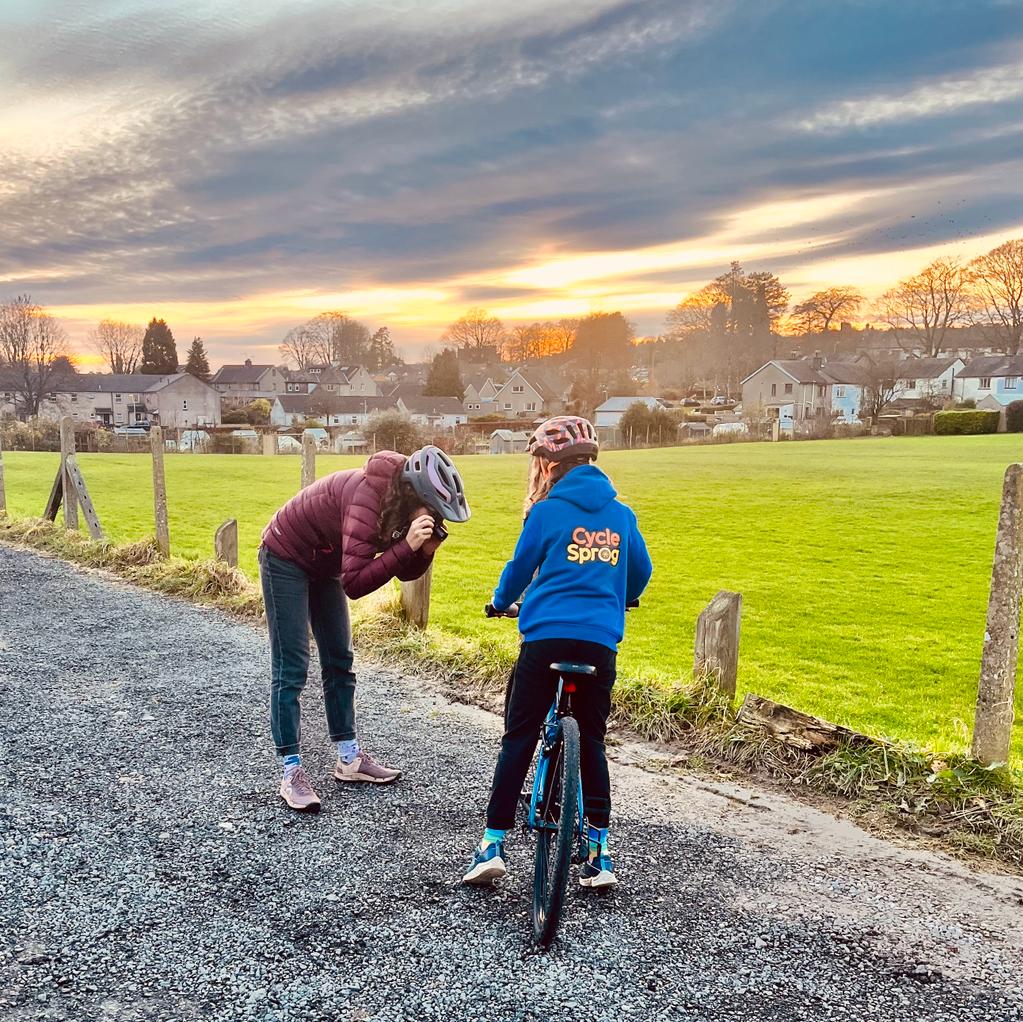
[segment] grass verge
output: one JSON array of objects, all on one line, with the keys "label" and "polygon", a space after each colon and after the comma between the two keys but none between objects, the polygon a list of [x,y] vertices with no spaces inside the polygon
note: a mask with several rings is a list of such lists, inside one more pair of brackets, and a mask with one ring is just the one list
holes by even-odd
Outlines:
[{"label": "grass verge", "polygon": [[[941,841],[950,850],[991,858],[1016,869],[1023,868],[1023,771],[984,768],[961,755],[938,756],[900,744],[894,745],[857,735],[824,754],[804,751],[737,719],[733,709],[705,677],[669,685],[624,677],[615,686],[611,726],[640,738],[666,744],[754,776],[779,782],[794,793],[840,799],[851,814],[870,824],[884,824]],[[261,592],[242,572],[214,560],[162,559],[152,540],[121,544],[97,542],[41,519],[14,519],[0,512],[0,541],[27,546],[89,567],[105,569],[134,584],[216,608],[256,621],[263,613]],[[501,711],[505,686],[513,661],[500,639],[458,636],[439,630],[419,631],[398,618],[396,594],[353,614],[353,631],[360,650],[388,665],[428,678],[454,699]]]}]

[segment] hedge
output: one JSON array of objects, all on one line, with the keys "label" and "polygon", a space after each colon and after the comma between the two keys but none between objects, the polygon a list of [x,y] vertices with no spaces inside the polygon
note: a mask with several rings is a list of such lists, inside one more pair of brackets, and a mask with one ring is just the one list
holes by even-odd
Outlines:
[{"label": "hedge", "polygon": [[1018,400],[1010,403],[1006,409],[1006,427],[1008,432],[1023,432],[1023,400]]},{"label": "hedge", "polygon": [[936,434],[943,435],[983,434],[997,432],[1001,412],[996,411],[976,410],[967,411],[944,411],[936,413],[934,417],[934,429]]}]

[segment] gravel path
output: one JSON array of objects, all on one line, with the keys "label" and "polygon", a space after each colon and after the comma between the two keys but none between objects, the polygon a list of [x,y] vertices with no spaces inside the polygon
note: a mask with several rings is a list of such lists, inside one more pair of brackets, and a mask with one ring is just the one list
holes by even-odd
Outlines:
[{"label": "gravel path", "polygon": [[494,716],[449,703],[393,673],[367,668],[360,677],[361,729],[376,751],[407,769],[406,779],[390,789],[334,790],[316,692],[307,697],[307,760],[325,801],[320,816],[300,817],[281,809],[265,719],[268,658],[262,631],[218,614],[121,586],[58,562],[0,547],[0,1019],[506,1020],[539,1018],[745,1020],[1023,1020],[1022,882],[977,874],[937,855],[891,846],[809,808],[698,778],[668,779],[619,763],[614,772],[618,804],[614,840],[623,887],[610,897],[571,893],[560,940],[550,953],[536,953],[529,942],[527,849],[523,838],[511,844],[514,874],[497,892],[464,889],[455,882],[478,829],[500,728]]}]

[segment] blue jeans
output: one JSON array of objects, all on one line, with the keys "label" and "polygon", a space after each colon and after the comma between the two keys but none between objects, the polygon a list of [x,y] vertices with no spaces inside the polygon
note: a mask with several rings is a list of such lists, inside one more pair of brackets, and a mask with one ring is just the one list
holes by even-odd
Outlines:
[{"label": "blue jeans", "polygon": [[309,630],[311,625],[321,663],[325,710],[330,740],[334,742],[354,739],[356,735],[354,696],[356,681],[352,668],[354,658],[348,604],[339,578],[311,579],[296,563],[277,557],[262,546],[259,551],[260,574],[270,637],[271,659],[271,730],[278,754],[282,756],[299,753],[301,744],[301,695],[306,685],[309,659]]}]

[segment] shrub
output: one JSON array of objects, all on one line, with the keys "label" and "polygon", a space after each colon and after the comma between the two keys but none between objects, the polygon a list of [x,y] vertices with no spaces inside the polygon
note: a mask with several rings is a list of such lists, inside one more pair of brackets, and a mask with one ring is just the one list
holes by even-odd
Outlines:
[{"label": "shrub", "polygon": [[236,408],[225,411],[222,415],[222,423],[226,425],[243,424],[249,424],[249,418],[244,410]]},{"label": "shrub", "polygon": [[411,454],[422,445],[422,433],[411,420],[397,411],[386,411],[371,417],[363,433],[368,438],[372,438],[376,449],[390,449],[406,455]]},{"label": "shrub", "polygon": [[997,432],[1000,417],[999,411],[971,410],[937,412],[934,417],[934,432],[940,435],[968,435],[993,433]]},{"label": "shrub", "polygon": [[1018,400],[1010,403],[1006,409],[1006,427],[1008,432],[1023,432],[1023,400]]},{"label": "shrub", "polygon": [[955,403],[952,409],[959,410],[967,410],[976,408],[976,403],[975,399],[965,399]]}]

